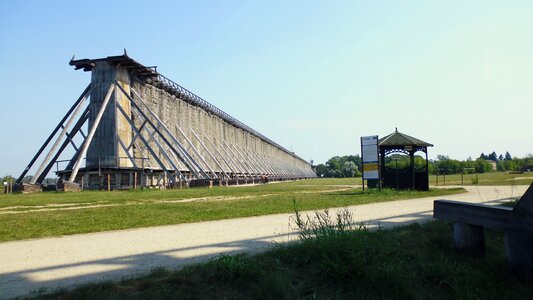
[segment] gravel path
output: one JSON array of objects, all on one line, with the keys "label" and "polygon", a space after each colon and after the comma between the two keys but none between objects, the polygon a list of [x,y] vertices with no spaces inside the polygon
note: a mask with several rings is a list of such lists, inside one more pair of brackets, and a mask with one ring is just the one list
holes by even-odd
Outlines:
[{"label": "gravel path", "polygon": [[[287,242],[297,240],[297,235],[289,224],[293,216],[290,213],[264,216],[125,230],[0,243],[0,299],[26,295],[41,290],[49,291],[57,288],[70,287],[89,282],[111,280],[148,273],[155,267],[161,266],[174,268],[193,263],[204,262],[222,253],[229,254],[244,252],[252,253],[263,251],[271,247],[273,242]],[[444,198],[457,201],[496,203],[508,198],[521,196],[528,186],[477,186],[467,187],[468,193],[454,195],[387,202],[348,207],[353,211],[357,222],[364,222],[371,226],[391,227],[432,218],[433,200]]]}]

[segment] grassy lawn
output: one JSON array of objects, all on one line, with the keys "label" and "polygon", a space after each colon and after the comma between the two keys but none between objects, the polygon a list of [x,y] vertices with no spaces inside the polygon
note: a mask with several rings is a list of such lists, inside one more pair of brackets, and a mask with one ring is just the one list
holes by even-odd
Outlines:
[{"label": "grassy lawn", "polygon": [[[511,174],[504,172],[492,172],[490,173],[477,174],[478,181],[477,185],[530,185],[533,181],[533,173]],[[439,174],[438,178],[439,182],[439,186],[446,185],[461,185],[461,174],[454,174],[452,175],[446,175],[446,176],[444,185],[444,176]],[[475,182],[476,174],[467,174],[463,175],[463,185],[471,185],[476,184]],[[437,176],[433,175],[430,175],[430,185],[436,185],[437,181]]]},{"label": "grassy lawn", "polygon": [[178,271],[158,269],[148,276],[124,281],[86,285],[72,291],[63,291],[37,297],[46,299],[303,299],[529,299],[533,294],[533,284],[521,281],[507,266],[503,248],[503,234],[489,231],[486,238],[487,252],[485,258],[472,258],[451,250],[451,226],[444,222],[434,221],[422,225],[416,224],[391,230],[375,231],[349,231],[323,235],[316,238],[306,238],[302,242],[285,245],[277,245],[272,251],[256,256],[219,256],[206,264],[190,266]]},{"label": "grassy lawn", "polygon": [[369,191],[364,192],[354,188],[358,182],[353,179],[315,179],[300,181],[268,184],[256,186],[201,188],[177,190],[148,190],[103,192],[87,191],[79,193],[50,193],[5,195],[0,196],[0,241],[5,241],[132,228],[183,223],[292,212],[296,201],[300,210],[309,210],[363,204],[386,201],[462,193],[463,189],[436,189],[425,192],[385,190],[381,192]]}]

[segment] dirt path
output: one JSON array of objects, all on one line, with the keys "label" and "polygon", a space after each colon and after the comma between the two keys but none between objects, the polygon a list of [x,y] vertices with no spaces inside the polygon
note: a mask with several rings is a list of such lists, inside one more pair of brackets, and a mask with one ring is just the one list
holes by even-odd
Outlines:
[{"label": "dirt path", "polygon": [[[204,262],[222,253],[256,252],[265,250],[272,246],[272,242],[282,243],[297,240],[296,232],[289,225],[292,215],[288,214],[273,215],[196,223],[115,231],[0,243],[0,299],[26,295],[43,288],[49,290],[61,287],[70,287],[89,282],[105,280],[114,280],[125,277],[145,274],[155,267],[162,266],[174,268],[197,262]],[[354,213],[357,222],[366,222],[370,228],[378,225],[384,228],[432,218],[433,200],[444,198],[459,201],[496,203],[498,199],[506,199],[522,195],[528,186],[502,186],[498,187],[484,186],[475,187],[467,186],[468,193],[454,195],[387,202],[349,207]]]}]

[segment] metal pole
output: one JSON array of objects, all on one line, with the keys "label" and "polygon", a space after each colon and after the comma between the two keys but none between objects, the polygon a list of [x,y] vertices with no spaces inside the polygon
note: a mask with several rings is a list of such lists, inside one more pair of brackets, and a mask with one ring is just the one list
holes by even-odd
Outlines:
[{"label": "metal pole", "polygon": [[[363,165],[364,158],[363,149],[363,138],[361,137],[360,136],[361,153],[361,159],[362,167]],[[362,189],[363,193],[365,191],[364,174],[364,168],[363,166],[362,168],[363,170],[362,175]],[[378,167],[379,169],[379,166]]]}]

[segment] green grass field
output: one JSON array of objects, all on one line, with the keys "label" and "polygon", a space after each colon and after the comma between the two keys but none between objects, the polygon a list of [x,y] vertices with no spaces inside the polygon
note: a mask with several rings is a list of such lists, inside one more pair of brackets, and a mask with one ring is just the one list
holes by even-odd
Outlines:
[{"label": "green grass field", "polygon": [[0,241],[16,240],[142,227],[183,223],[292,212],[296,201],[300,210],[310,210],[412,198],[445,195],[463,192],[463,189],[434,189],[427,192],[385,190],[381,192],[356,189],[361,182],[356,179],[315,179],[254,186],[199,188],[176,190],[146,190],[106,192],[88,191],[77,193],[51,193],[0,195]]},{"label": "green grass field", "polygon": [[[491,172],[489,173],[477,174],[477,184],[476,181],[476,174],[467,174],[463,175],[463,181],[461,181],[461,174],[445,175],[447,176],[439,175],[438,178],[438,186],[449,185],[475,185],[473,184],[482,185],[530,185],[533,181],[533,173],[511,174],[504,172]],[[437,175],[430,175],[430,185],[437,185]]]},{"label": "green grass field", "polygon": [[350,231],[323,235],[316,238],[308,238],[299,243],[275,246],[273,250],[257,256],[220,256],[205,264],[190,266],[178,271],[158,269],[148,276],[116,282],[90,284],[71,291],[62,291],[36,297],[42,299],[529,299],[533,293],[533,285],[521,279],[508,268],[504,253],[503,233],[488,231],[486,238],[486,257],[474,258],[463,255],[451,249],[451,225],[436,221],[421,225],[417,224],[390,230],[376,231]]}]

